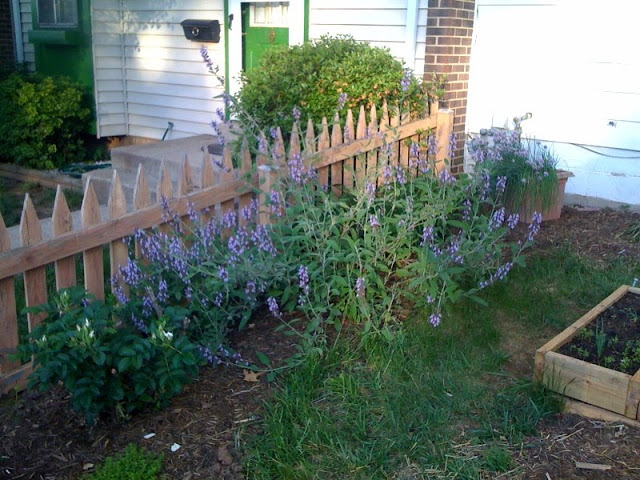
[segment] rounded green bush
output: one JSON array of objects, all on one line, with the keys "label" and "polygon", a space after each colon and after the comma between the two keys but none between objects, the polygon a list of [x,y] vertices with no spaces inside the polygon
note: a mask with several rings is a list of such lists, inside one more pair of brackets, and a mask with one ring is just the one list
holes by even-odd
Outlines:
[{"label": "rounded green bush", "polygon": [[[294,120],[293,111],[295,106],[300,112],[303,123],[309,118],[318,124],[324,116],[330,121],[340,107],[357,109],[363,104],[367,110],[374,104],[380,109],[385,98],[390,105],[403,103],[403,108],[410,108],[412,112],[423,113],[426,108],[426,93],[422,84],[412,76],[408,76],[404,91],[401,86],[407,71],[401,62],[393,58],[388,49],[374,47],[347,36],[333,37],[326,36],[317,40],[284,49],[268,50],[258,67],[243,74],[236,112],[246,112],[254,117],[262,129],[279,127],[285,132],[289,131]],[[346,94],[346,101],[341,105],[340,96]]]},{"label": "rounded green bush", "polygon": [[78,160],[82,160],[85,152],[82,138],[90,114],[83,88],[70,80],[62,77],[58,78],[29,75],[21,75],[16,73],[0,82],[0,157],[0,161],[28,167],[46,169],[57,168]]}]

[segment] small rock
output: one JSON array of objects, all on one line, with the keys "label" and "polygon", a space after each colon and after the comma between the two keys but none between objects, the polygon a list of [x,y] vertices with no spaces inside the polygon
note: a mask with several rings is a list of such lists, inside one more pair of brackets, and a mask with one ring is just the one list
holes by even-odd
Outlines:
[{"label": "small rock", "polygon": [[170,448],[171,452],[175,452],[181,448],[181,445],[176,443],[173,443]]},{"label": "small rock", "polygon": [[228,450],[226,445],[225,445],[218,447],[217,453],[217,457],[219,462],[223,465],[230,465],[233,463],[233,459],[231,455]]}]

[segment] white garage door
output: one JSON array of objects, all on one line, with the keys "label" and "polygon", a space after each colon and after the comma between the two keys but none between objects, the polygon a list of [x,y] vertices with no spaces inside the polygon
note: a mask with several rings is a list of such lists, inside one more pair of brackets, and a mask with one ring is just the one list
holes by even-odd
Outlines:
[{"label": "white garage door", "polygon": [[502,126],[506,120],[530,111],[533,115],[532,119],[524,124],[525,129],[539,138],[591,145],[640,150],[640,30],[637,26],[640,16],[640,2],[630,0],[590,1],[561,0],[556,2],[477,0],[475,41],[473,45],[470,86],[468,129],[472,132],[491,124]]},{"label": "white garage door", "polygon": [[572,170],[576,176],[568,184],[567,191],[580,197],[596,197],[640,206],[640,30],[637,26],[640,16],[640,2],[633,0],[610,0],[606,2],[593,0],[476,0],[477,7],[472,52],[467,121],[467,130],[473,133],[490,126],[505,126],[514,117],[530,112],[534,116],[522,124],[526,135],[552,142],[564,168]]}]

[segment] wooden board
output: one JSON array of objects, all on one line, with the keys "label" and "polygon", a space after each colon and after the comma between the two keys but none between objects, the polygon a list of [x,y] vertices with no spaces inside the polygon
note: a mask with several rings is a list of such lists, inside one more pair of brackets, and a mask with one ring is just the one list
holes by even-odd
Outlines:
[{"label": "wooden board", "polygon": [[554,352],[546,352],[543,375],[543,384],[551,390],[564,395],[605,409],[620,414],[625,414],[627,393],[631,377],[632,376]]}]

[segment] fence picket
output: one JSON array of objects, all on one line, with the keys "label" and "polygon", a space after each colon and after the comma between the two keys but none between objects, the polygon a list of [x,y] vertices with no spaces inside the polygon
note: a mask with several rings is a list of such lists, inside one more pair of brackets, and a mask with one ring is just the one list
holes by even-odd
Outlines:
[{"label": "fence picket", "polygon": [[[382,172],[382,168],[378,169],[378,164],[379,152],[376,150],[372,150],[367,153],[367,160],[366,173],[367,177],[371,178],[375,175],[378,175],[378,185],[382,184],[380,176]],[[376,108],[374,103],[370,110],[370,120],[367,126],[367,134],[370,139],[378,135],[378,130],[377,113]]]},{"label": "fence picket", "polygon": [[[347,188],[351,189],[353,187],[355,164],[355,158],[348,158],[344,161],[343,172],[343,185]],[[355,139],[355,135],[353,117],[353,113],[351,109],[348,109],[347,114],[344,131],[343,133],[344,143],[349,143]]]},{"label": "fence picket", "polygon": [[[339,194],[342,192],[343,178],[342,174],[343,166],[343,162],[337,162],[331,165],[331,183],[335,194]],[[340,118],[338,113],[336,113],[333,120],[331,136],[331,147],[335,148],[343,144],[343,138],[340,123]]]},{"label": "fence picket", "polygon": [[[55,198],[52,216],[52,233],[54,237],[62,235],[73,230],[72,217],[65,197],[62,188],[58,185]],[[69,256],[55,262],[55,269],[56,289],[59,290],[77,285],[75,260],[75,256]]]},{"label": "fence picket", "polygon": [[388,107],[386,100],[384,100],[382,108],[382,117],[380,122],[380,126],[379,130],[383,132],[386,132],[389,128],[389,121],[390,123]]},{"label": "fence picket", "polygon": [[[219,181],[220,184],[224,184],[233,180],[234,180],[234,170],[232,160],[232,153],[230,147],[225,147],[223,151],[223,162],[221,170],[220,168]],[[235,199],[231,199],[221,203],[222,216],[235,210]],[[284,149],[284,146],[281,147]]]},{"label": "fence picket", "polygon": [[[205,152],[203,159],[201,171],[201,188],[204,189],[213,186],[215,183],[215,177],[213,165],[213,160],[209,153]],[[215,215],[215,206],[205,208],[201,212],[201,220],[203,224],[208,223]]]},{"label": "fence picket", "polygon": [[[245,138],[242,144],[241,155],[240,174],[242,179],[246,181],[249,179],[252,169],[252,160],[251,155],[246,137]],[[254,194],[251,188],[248,188],[248,191],[241,193],[239,200],[239,220],[241,225],[246,225],[247,221],[243,212],[251,208],[252,201],[254,197]],[[298,142],[298,153],[300,150],[300,146]]]},{"label": "fence picket", "polygon": [[[15,352],[19,342],[14,282],[14,277],[10,277],[0,280],[0,374],[8,373],[19,367],[19,363],[8,359],[7,355]],[[10,237],[1,214],[0,215],[0,252],[7,252],[11,250]]]},{"label": "fence picket", "polygon": [[182,166],[180,178],[178,183],[177,196],[180,197],[186,195],[192,191],[193,187],[192,177],[190,165],[187,155],[185,155]]},{"label": "fence picket", "polygon": [[276,135],[274,141],[274,154],[275,166],[280,167],[284,165],[285,159],[285,152],[286,152],[283,138],[282,133],[280,127],[277,127],[276,131]]},{"label": "fence picket", "polygon": [[[26,305],[27,307],[40,305],[47,302],[46,274],[44,264],[24,272],[24,282]],[[29,194],[26,193],[20,224],[20,230],[22,246],[34,245],[42,241],[42,233],[41,226]],[[46,314],[38,314],[28,313],[28,323],[29,333],[43,319]]]},{"label": "fence picket", "polygon": [[162,198],[169,199],[173,198],[173,191],[171,179],[168,169],[164,160],[163,160],[161,164],[161,169],[160,176],[157,188],[156,203],[160,202]]},{"label": "fence picket", "polygon": [[[318,139],[317,152],[328,150],[331,146],[328,126],[326,117],[323,117],[322,120],[321,132]],[[321,187],[329,186],[329,167],[323,167],[318,170],[318,176]]]},{"label": "fence picket", "polygon": [[[137,170],[136,181],[133,194],[133,210],[142,210],[150,206],[151,206],[151,198],[145,173],[142,164],[139,164]],[[140,258],[141,256],[140,246],[138,241],[135,242],[135,254],[136,258]]]},{"label": "fence picket", "polygon": [[[362,183],[366,177],[366,153],[358,153],[354,161],[355,165],[354,168],[358,184]],[[367,135],[367,129],[365,112],[363,104],[360,107],[356,129],[355,136],[356,140],[366,139]]]},{"label": "fence picket", "polygon": [[316,149],[316,143],[313,120],[309,117],[307,124],[307,128],[305,138],[305,146],[306,150],[310,153],[315,153]]},{"label": "fence picket", "polygon": [[[168,169],[164,160],[161,163],[160,175],[157,187],[156,202],[162,204],[163,199],[167,201],[173,197],[172,181]],[[166,222],[158,226],[158,230],[162,233],[167,234],[171,228]]]},{"label": "fence picket", "polygon": [[437,146],[436,149],[435,170],[438,172],[443,169],[447,168],[445,160],[449,156],[448,154],[450,137],[453,131],[453,111],[450,109],[444,109],[437,112],[436,142]]},{"label": "fence picket", "polygon": [[[110,259],[110,277],[117,282],[126,295],[128,288],[121,279],[119,274],[120,268],[126,266],[128,262],[128,249],[127,244],[122,241],[122,238],[109,243]],[[123,188],[118,173],[114,169],[110,194],[108,200],[107,206],[110,219],[115,219],[127,214],[127,204]],[[115,288],[112,284],[111,289]]]},{"label": "fence picket", "polygon": [[[104,300],[105,296],[104,279],[103,250],[100,246],[83,251],[83,261],[85,285],[86,290],[95,296],[98,300]],[[92,185],[91,179],[89,177],[85,191],[81,209],[82,226],[84,230],[90,227],[101,223],[101,218],[98,200]]]}]

